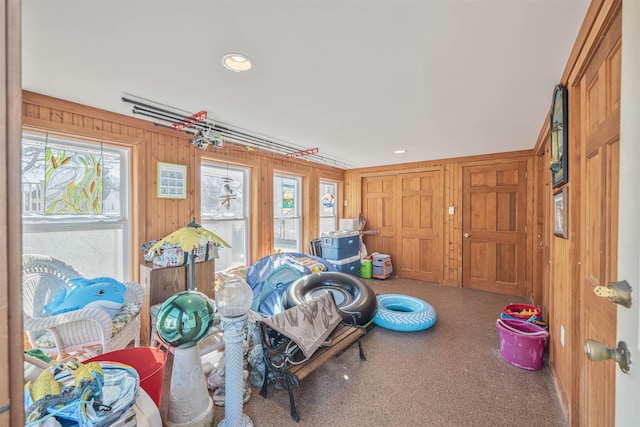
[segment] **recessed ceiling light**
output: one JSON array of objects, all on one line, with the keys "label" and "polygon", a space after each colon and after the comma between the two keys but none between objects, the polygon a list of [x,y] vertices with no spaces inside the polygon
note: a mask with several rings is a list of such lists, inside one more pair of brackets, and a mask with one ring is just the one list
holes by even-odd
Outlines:
[{"label": "recessed ceiling light", "polygon": [[222,57],[222,64],[228,69],[232,71],[236,72],[249,71],[252,67],[252,63],[251,59],[244,55],[236,53],[228,54]]},{"label": "recessed ceiling light", "polygon": [[406,150],[401,149],[399,150],[395,150],[394,153],[397,154],[401,154],[406,153]]}]

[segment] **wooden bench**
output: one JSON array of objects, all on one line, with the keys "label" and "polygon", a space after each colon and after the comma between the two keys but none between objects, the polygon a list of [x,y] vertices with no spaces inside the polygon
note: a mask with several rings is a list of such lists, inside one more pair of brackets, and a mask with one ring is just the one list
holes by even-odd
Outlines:
[{"label": "wooden bench", "polygon": [[292,391],[292,384],[298,386],[301,381],[331,358],[340,355],[357,341],[359,348],[359,355],[361,360],[366,360],[360,338],[366,333],[362,326],[339,323],[328,337],[328,345],[324,345],[317,349],[310,358],[298,363],[294,360],[288,361],[292,354],[286,351],[288,340],[276,337],[272,330],[262,322],[258,322],[261,330],[265,365],[264,379],[260,394],[266,398],[268,383],[275,382],[287,390],[289,398],[291,418],[297,422],[299,421]]}]

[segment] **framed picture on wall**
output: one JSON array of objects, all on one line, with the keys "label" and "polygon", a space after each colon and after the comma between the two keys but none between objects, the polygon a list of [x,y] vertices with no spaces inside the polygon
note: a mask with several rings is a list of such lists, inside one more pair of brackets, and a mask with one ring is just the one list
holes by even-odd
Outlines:
[{"label": "framed picture on wall", "polygon": [[553,194],[553,207],[554,229],[554,235],[567,239],[568,237],[568,224],[567,220],[568,216],[568,189],[566,187],[561,190]]},{"label": "framed picture on wall", "polygon": [[188,166],[161,162],[157,162],[157,198],[174,199],[186,199],[187,183],[187,167]]},{"label": "framed picture on wall", "polygon": [[551,153],[550,169],[552,174],[552,187],[556,188],[568,182],[568,95],[567,88],[562,85],[556,85],[553,93],[551,110],[550,115],[550,131],[551,145],[550,149]]}]

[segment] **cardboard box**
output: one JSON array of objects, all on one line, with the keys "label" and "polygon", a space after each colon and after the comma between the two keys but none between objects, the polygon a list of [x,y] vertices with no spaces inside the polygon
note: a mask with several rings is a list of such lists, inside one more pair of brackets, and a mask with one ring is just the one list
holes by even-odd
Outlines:
[{"label": "cardboard box", "polygon": [[349,231],[359,231],[360,226],[359,221],[358,219],[340,219],[339,222],[339,226],[340,230]]}]

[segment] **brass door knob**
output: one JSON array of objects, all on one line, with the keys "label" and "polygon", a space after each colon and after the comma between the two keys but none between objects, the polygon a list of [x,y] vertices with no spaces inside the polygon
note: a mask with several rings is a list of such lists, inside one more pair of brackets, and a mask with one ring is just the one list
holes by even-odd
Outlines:
[{"label": "brass door knob", "polygon": [[469,233],[465,233],[462,235],[466,238],[469,238],[470,236],[470,234]]},{"label": "brass door knob", "polygon": [[588,338],[585,342],[584,351],[587,358],[592,361],[598,362],[608,360],[614,360],[619,366],[622,372],[628,374],[630,370],[631,358],[627,344],[623,341],[618,342],[617,348],[609,348],[597,341]]}]

